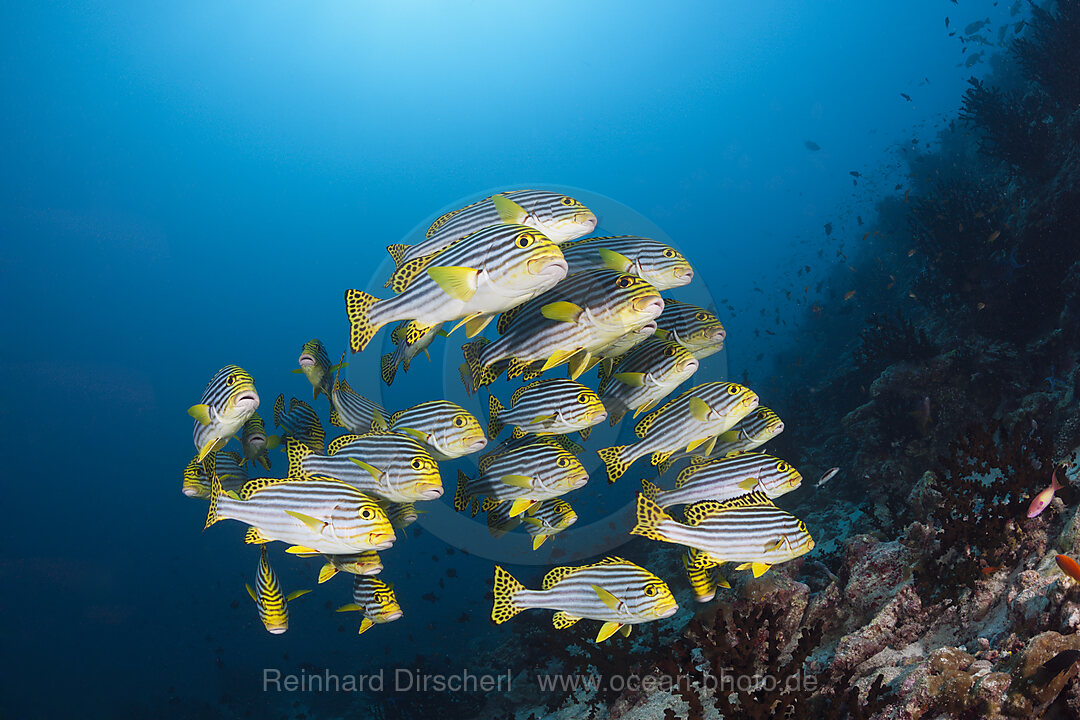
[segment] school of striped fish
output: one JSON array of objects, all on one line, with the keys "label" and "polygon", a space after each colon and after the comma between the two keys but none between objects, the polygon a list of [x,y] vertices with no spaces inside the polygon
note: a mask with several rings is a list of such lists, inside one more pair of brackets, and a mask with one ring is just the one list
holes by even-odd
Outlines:
[{"label": "school of striped fish", "polygon": [[[681,252],[660,241],[638,236],[586,237],[598,227],[595,214],[574,197],[538,189],[503,191],[438,217],[417,244],[387,246],[396,267],[384,285],[394,293],[381,299],[358,289],[345,290],[349,352],[364,352],[380,329],[392,322],[391,351],[380,356],[380,378],[388,386],[435,342],[464,327],[460,375],[469,395],[503,377],[524,382],[506,398],[489,393],[487,424],[453,402],[438,398],[392,412],[353,389],[345,377],[348,354],[335,364],[318,338],[302,344],[296,369],[312,386],[312,404],[327,398],[330,426],[342,432],[329,440],[315,405],[278,394],[271,415],[278,434],[268,433],[253,377],[238,366],[228,364],[212,376],[198,404],[191,406],[195,454],[183,473],[182,493],[209,502],[204,529],[226,519],[247,525],[244,542],[261,546],[254,586],[246,586],[266,630],[277,635],[289,629],[288,604],[311,588],[285,593],[268,559],[267,544],[282,541],[288,555],[322,558],[319,585],[342,573],[353,577],[352,600],[338,610],[360,612],[359,633],[404,616],[392,584],[377,577],[400,532],[421,516],[425,503],[450,501],[457,512],[485,515],[490,534],[498,539],[520,528],[530,536],[534,550],[572,526],[579,517],[565,497],[590,482],[583,446],[568,436],[576,432],[584,443],[598,423],[617,426],[629,415],[634,422],[634,442],[595,449],[610,484],[647,458],[658,480],[642,479],[631,534],[683,547],[686,575],[697,602],[707,602],[731,583],[719,570],[729,563],[756,576],[810,551],[815,544],[805,524],[774,502],[802,484],[801,473],[781,459],[757,450],[785,429],[779,417],[748,387],[721,380],[703,381],[670,398],[697,373],[701,360],[723,350],[727,332],[714,312],[661,294],[691,284],[695,271]],[[537,590],[529,590],[496,564],[491,619],[499,624],[528,609],[554,610],[553,626],[563,630],[583,619],[601,622],[596,642],[679,611],[667,582],[630,560],[611,555],[588,565],[554,567]],[[481,452],[474,472],[458,471],[455,490],[447,493],[439,464]],[[669,489],[660,488],[662,479],[681,459],[688,462]],[[277,464],[282,477],[250,477]],[[583,376],[595,367],[597,384],[591,388]],[[494,321],[495,338],[479,335]],[[510,437],[489,448],[508,427]],[[235,437],[239,451],[223,449]]]}]

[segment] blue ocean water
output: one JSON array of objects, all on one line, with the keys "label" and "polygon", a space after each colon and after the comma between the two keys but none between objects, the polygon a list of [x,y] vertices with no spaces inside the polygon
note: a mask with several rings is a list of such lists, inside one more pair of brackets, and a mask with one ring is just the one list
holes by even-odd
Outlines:
[{"label": "blue ocean water", "polygon": [[[330,611],[350,599],[347,580],[338,578],[292,604],[292,628],[282,637],[266,634],[244,590],[258,559],[235,523],[202,530],[206,504],[180,495],[180,472],[192,455],[190,407],[218,367],[235,362],[255,376],[266,420],[278,392],[308,400],[310,386],[292,370],[303,341],[321,337],[334,361],[345,348],[344,288],[367,288],[389,264],[384,245],[403,241],[446,208],[506,187],[576,187],[637,212],[689,257],[728,331],[727,354],[710,366],[720,375],[778,391],[785,379],[770,364],[815,296],[847,287],[804,290],[843,258],[869,251],[855,218],[872,216],[878,196],[904,180],[903,151],[934,144],[936,130],[955,114],[968,78],[989,65],[969,67],[942,19],[961,25],[1008,8],[935,2],[881,3],[549,2],[544,4],[322,1],[144,3],[115,1],[23,3],[6,8],[2,25],[0,274],[4,485],[2,718],[117,717],[174,712],[238,715],[241,707],[290,707],[260,694],[264,667],[349,669],[408,667],[416,655],[451,657],[477,638],[506,636],[488,623],[491,560],[465,555],[430,531],[401,541],[385,558],[406,618],[356,637],[356,618]],[[418,365],[395,382],[393,400],[404,407],[444,389],[456,366],[456,360]],[[319,563],[286,558],[278,546],[272,556],[286,590],[313,586]]]}]

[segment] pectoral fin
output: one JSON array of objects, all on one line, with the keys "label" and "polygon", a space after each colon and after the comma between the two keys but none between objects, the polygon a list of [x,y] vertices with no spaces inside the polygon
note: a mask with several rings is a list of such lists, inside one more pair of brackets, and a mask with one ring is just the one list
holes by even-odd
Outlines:
[{"label": "pectoral fin", "polygon": [[379,480],[382,474],[373,466],[363,461],[356,458],[349,458],[350,461],[370,474],[375,480]]},{"label": "pectoral fin", "polygon": [[625,373],[618,373],[612,376],[613,379],[632,387],[643,387],[645,383],[645,373],[637,372],[627,372]]},{"label": "pectoral fin", "polygon": [[246,589],[252,600],[258,602],[256,594],[254,590],[250,584],[245,584]]},{"label": "pectoral fin", "polygon": [[312,591],[310,589],[296,590],[285,597],[289,602]]},{"label": "pectoral fin", "polygon": [[708,418],[711,409],[706,402],[697,397],[691,397],[688,402],[690,413],[693,418],[700,422],[705,422]]},{"label": "pectoral fin", "polygon": [[362,634],[371,628],[375,623],[369,619],[365,617],[361,622],[359,627],[358,634]]},{"label": "pectoral fin", "polygon": [[318,583],[320,584],[324,583],[333,577],[338,573],[338,569],[328,562],[321,568],[318,579]]},{"label": "pectoral fin", "polygon": [[343,605],[336,609],[336,612],[343,612],[362,611],[363,607],[355,603],[348,603]]},{"label": "pectoral fin", "polygon": [[598,597],[606,606],[613,610],[617,610],[621,603],[614,595],[602,587],[595,584],[591,586]]},{"label": "pectoral fin", "polygon": [[205,404],[197,404],[190,407],[187,412],[193,418],[198,421],[202,426],[209,426],[211,421],[209,413],[209,406]]},{"label": "pectoral fin", "polygon": [[500,480],[502,483],[511,486],[526,489],[531,489],[533,486],[533,479],[528,476],[511,474],[503,476]]},{"label": "pectoral fin", "polygon": [[476,292],[478,271],[473,268],[454,266],[438,266],[426,268],[428,274],[449,297],[464,302],[470,300]]},{"label": "pectoral fin", "polygon": [[755,486],[757,485],[758,481],[756,477],[750,477],[737,484],[739,488],[748,492],[752,491]]},{"label": "pectoral fin", "polygon": [[632,266],[632,262],[625,256],[615,251],[605,248],[599,248],[598,253],[603,262],[609,269],[621,272],[627,272]]},{"label": "pectoral fin", "polygon": [[305,514],[289,510],[284,511],[292,517],[302,522],[307,528],[320,535],[326,525],[324,521],[315,518]]},{"label": "pectoral fin", "polygon": [[521,498],[513,501],[509,514],[509,517],[516,517],[525,512],[534,505],[536,501],[528,498]]},{"label": "pectoral fin", "polygon": [[567,301],[558,301],[542,306],[541,313],[545,318],[553,320],[571,323],[575,323],[582,312],[582,307]]},{"label": "pectoral fin", "polygon": [[518,204],[509,198],[503,195],[494,195],[492,199],[495,209],[502,223],[509,224],[522,224],[529,216],[528,211]]}]

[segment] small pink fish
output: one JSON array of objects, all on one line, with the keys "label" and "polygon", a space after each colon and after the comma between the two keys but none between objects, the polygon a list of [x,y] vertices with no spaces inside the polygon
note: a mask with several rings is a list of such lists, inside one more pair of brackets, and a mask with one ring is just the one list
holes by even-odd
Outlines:
[{"label": "small pink fish", "polygon": [[1050,504],[1054,497],[1056,491],[1064,488],[1056,480],[1056,467],[1052,475],[1052,482],[1050,486],[1043,490],[1034,498],[1029,507],[1027,517],[1032,518],[1036,517]]}]

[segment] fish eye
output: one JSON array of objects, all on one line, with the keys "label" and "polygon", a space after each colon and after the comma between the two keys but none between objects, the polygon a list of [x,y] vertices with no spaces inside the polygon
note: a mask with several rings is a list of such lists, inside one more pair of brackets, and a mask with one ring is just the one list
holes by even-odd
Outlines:
[{"label": "fish eye", "polygon": [[695,319],[699,321],[706,321],[710,319],[709,313],[705,312],[699,312],[695,314]]},{"label": "fish eye", "polygon": [[733,396],[739,394],[740,390],[738,385],[731,383],[728,387],[728,393]]},{"label": "fish eye", "polygon": [[623,275],[625,276],[621,276],[617,279],[615,284],[617,288],[624,289],[630,286],[633,282],[633,278]]},{"label": "fish eye", "polygon": [[672,357],[678,350],[674,347],[669,345],[664,349],[663,353],[665,357]]},{"label": "fish eye", "polygon": [[420,470],[424,465],[423,461],[419,458],[415,458],[411,461],[411,465],[413,469]]},{"label": "fish eye", "polygon": [[236,379],[237,379],[235,375],[230,375],[226,377],[226,384],[227,386],[231,386],[236,383]]},{"label": "fish eye", "polygon": [[670,248],[665,248],[662,253],[663,257],[668,258],[674,258],[678,254],[674,250]]},{"label": "fish eye", "polygon": [[561,468],[565,468],[569,466],[571,461],[566,457],[559,457],[556,461],[557,466]]},{"label": "fish eye", "polygon": [[782,473],[787,471],[789,468],[788,464],[784,461],[779,461],[776,465],[777,471]]},{"label": "fish eye", "polygon": [[572,206],[577,202],[572,198],[567,196],[563,196],[560,200],[561,204],[568,207]]},{"label": "fish eye", "polygon": [[359,515],[362,520],[372,520],[375,516],[374,512],[371,508],[365,507],[360,509]]},{"label": "fish eye", "polygon": [[533,242],[534,238],[531,233],[523,232],[517,236],[515,243],[518,248],[524,249],[529,247]]},{"label": "fish eye", "polygon": [[585,392],[580,392],[577,396],[576,400],[580,404],[586,404],[590,401],[590,397],[591,393]]},{"label": "fish eye", "polygon": [[656,589],[653,585],[647,585],[644,590],[646,595],[651,596],[655,595]]},{"label": "fish eye", "polygon": [[467,422],[463,415],[459,415],[454,417],[453,422],[454,426],[459,428],[465,426]]}]

